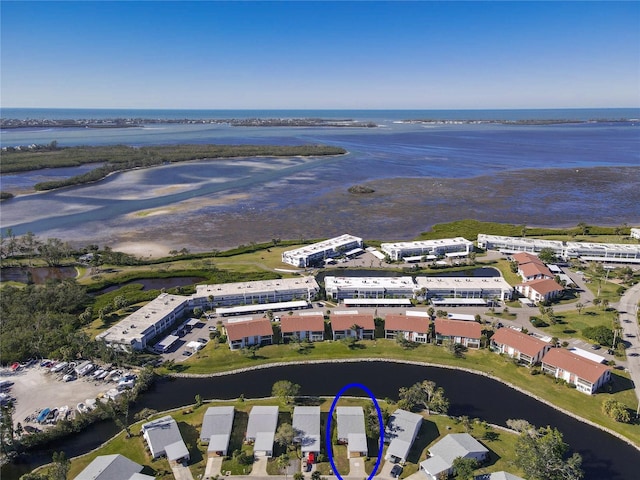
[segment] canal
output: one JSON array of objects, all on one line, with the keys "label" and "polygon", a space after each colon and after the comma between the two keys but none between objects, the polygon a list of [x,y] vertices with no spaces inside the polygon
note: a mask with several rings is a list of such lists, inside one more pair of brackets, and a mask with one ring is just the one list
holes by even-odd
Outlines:
[{"label": "canal", "polygon": [[[243,395],[248,398],[269,396],[274,382],[285,379],[301,385],[300,395],[332,396],[348,383],[358,382],[364,384],[379,398],[397,399],[398,389],[426,379],[434,381],[443,388],[451,403],[450,415],[464,415],[502,425],[509,419],[525,419],[537,426],[550,426],[558,428],[571,448],[582,455],[586,479],[630,480],[637,478],[637,468],[640,463],[640,451],[611,435],[576,420],[532,398],[487,377],[443,368],[374,361],[355,363],[334,363],[303,365],[299,364],[208,378],[161,379],[132,407],[131,416],[144,407],[161,411],[194,403],[196,393],[207,399],[230,399]],[[50,460],[52,451],[64,450],[68,456],[76,456],[97,447],[116,432],[115,426],[107,422],[103,422],[48,449],[36,452],[24,459],[24,463],[2,468],[2,479],[14,478]],[[355,389],[345,394],[361,396],[365,393]]]}]

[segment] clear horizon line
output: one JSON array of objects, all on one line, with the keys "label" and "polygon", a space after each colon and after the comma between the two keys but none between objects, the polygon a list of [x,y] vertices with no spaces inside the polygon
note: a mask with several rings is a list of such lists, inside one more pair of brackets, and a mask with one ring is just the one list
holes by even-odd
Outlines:
[{"label": "clear horizon line", "polygon": [[200,108],[188,107],[183,108],[179,107],[76,107],[70,106],[62,107],[58,106],[54,107],[6,107],[8,106],[0,107],[0,111],[5,109],[36,110],[61,110],[65,109],[86,110],[185,110],[200,111],[204,110],[217,111],[225,110],[248,111],[256,110],[287,111],[330,110],[337,111],[400,111],[424,110],[439,111],[458,111],[462,110],[473,111],[496,110],[502,111],[523,110],[587,110],[610,109],[640,109],[640,105],[636,106],[627,106],[621,107],[617,106],[597,107],[500,107],[474,108],[426,108],[422,107],[408,108],[354,108],[340,107],[336,108],[326,107],[316,108],[312,107],[298,108],[286,108],[244,107],[240,108],[220,107],[211,108],[203,107]]}]

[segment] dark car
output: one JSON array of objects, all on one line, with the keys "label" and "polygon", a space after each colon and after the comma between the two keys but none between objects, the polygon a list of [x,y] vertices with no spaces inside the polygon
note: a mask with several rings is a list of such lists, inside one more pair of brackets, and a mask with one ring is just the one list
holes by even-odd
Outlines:
[{"label": "dark car", "polygon": [[398,478],[401,474],[403,470],[403,468],[401,465],[397,464],[393,466],[390,473],[393,478]]},{"label": "dark car", "polygon": [[598,350],[602,347],[598,344],[595,344],[591,346],[591,349],[596,350]]}]

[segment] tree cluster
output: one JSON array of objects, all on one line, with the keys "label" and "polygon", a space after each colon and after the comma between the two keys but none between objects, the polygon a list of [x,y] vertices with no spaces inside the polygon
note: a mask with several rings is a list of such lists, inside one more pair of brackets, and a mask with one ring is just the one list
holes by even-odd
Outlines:
[{"label": "tree cluster", "polygon": [[625,404],[621,402],[614,399],[605,399],[602,404],[602,409],[605,414],[611,418],[618,422],[625,423],[629,423],[631,420],[631,416],[629,410]]},{"label": "tree cluster", "polygon": [[433,381],[426,380],[417,383],[409,387],[402,387],[399,391],[399,398],[398,407],[409,411],[419,406],[424,406],[430,412],[442,414],[446,414],[448,410],[450,402],[444,395],[444,389],[436,385]]}]

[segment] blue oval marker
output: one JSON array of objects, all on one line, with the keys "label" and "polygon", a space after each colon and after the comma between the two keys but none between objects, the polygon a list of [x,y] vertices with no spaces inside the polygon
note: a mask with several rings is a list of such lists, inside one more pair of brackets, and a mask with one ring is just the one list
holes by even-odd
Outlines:
[{"label": "blue oval marker", "polygon": [[347,390],[351,388],[358,388],[364,391],[372,400],[376,410],[380,427],[380,438],[377,459],[373,471],[367,478],[367,480],[371,480],[378,470],[382,457],[384,442],[384,427],[381,410],[373,393],[373,392],[363,385],[358,383],[351,383],[342,388],[335,397],[330,409],[326,427],[325,438],[325,446],[330,463],[334,474],[339,480],[343,480],[343,478],[338,472],[334,462],[332,445],[331,440],[331,426],[333,413],[340,396]]}]

